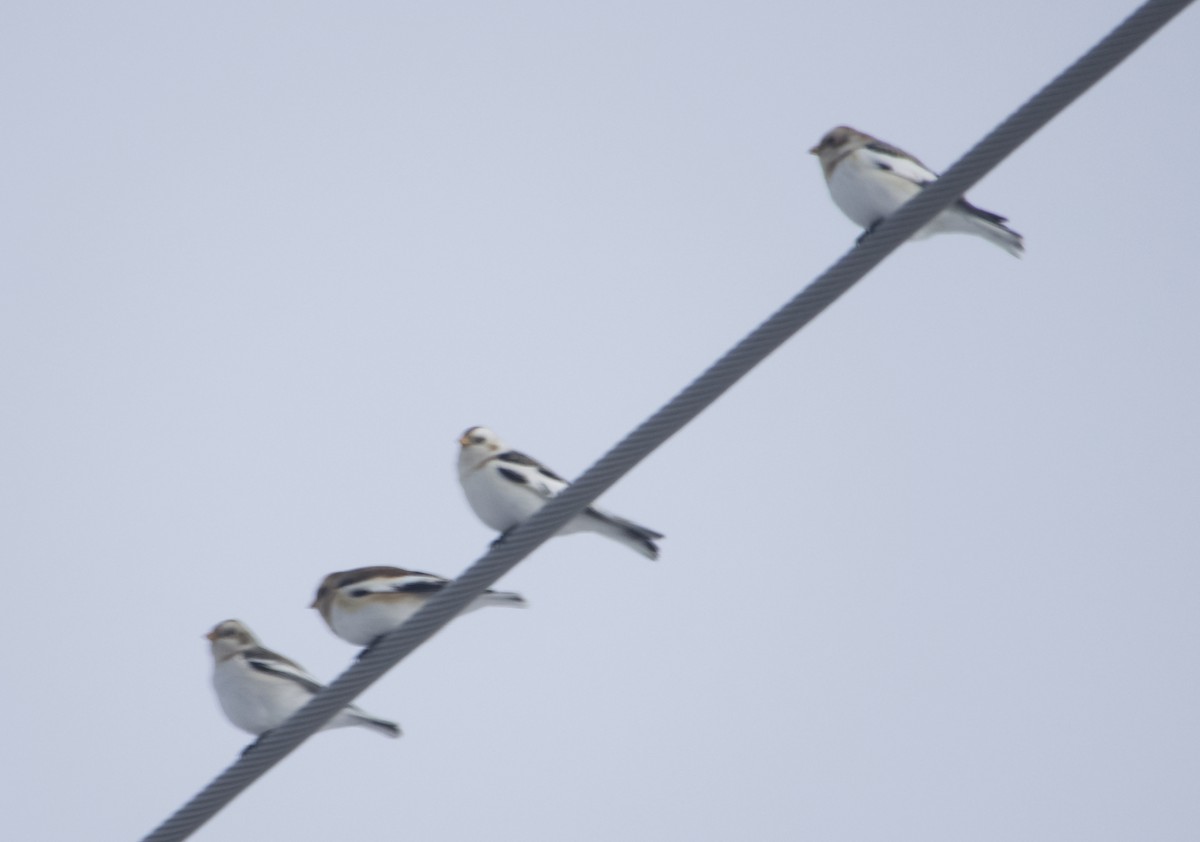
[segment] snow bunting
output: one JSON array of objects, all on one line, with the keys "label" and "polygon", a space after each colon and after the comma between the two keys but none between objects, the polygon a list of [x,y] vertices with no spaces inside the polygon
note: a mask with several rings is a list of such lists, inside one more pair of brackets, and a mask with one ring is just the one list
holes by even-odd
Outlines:
[{"label": "snow bunting", "polygon": [[[387,566],[374,566],[332,573],[324,578],[310,607],[317,609],[333,633],[350,643],[366,647],[384,634],[397,628],[412,616],[430,597],[443,589],[450,581],[439,576]],[[479,596],[464,609],[462,613],[489,605],[505,605],[525,608],[527,603],[519,594],[489,590]]]},{"label": "snow bunting", "polygon": [[[471,427],[459,440],[461,448],[458,460],[459,478],[471,508],[485,524],[501,532],[500,540],[513,527],[526,520],[542,507],[546,501],[560,493],[569,483],[532,458],[506,447],[492,431],[484,427]],[[562,527],[558,534],[586,531],[594,531],[620,542],[651,559],[657,559],[658,549],[653,540],[663,538],[662,534],[589,506]]]},{"label": "snow bunting", "polygon": [[[213,683],[220,704],[228,719],[236,726],[252,734],[261,735],[279,725],[307,703],[323,685],[296,663],[263,647],[247,627],[237,620],[230,619],[218,624],[205,636],[210,640],[214,663]],[[391,737],[399,737],[401,732],[397,724],[371,716],[350,704],[328,721],[322,729],[354,725],[369,727]]]},{"label": "snow bunting", "polygon": [[[852,128],[840,126],[831,130],[809,152],[818,156],[833,200],[846,216],[865,229],[863,237],[938,176],[914,157],[893,146]],[[912,236],[915,240],[939,233],[962,232],[981,236],[1019,257],[1024,249],[1022,236],[1004,225],[1006,218],[973,206],[964,198],[960,198]]]}]

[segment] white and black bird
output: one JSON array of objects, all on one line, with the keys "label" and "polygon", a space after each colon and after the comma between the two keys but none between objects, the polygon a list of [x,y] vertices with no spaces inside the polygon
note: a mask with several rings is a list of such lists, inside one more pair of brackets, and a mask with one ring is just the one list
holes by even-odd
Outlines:
[{"label": "white and black bird", "polygon": [[[264,647],[243,623],[230,619],[217,624],[206,636],[210,641],[214,662],[213,683],[221,708],[234,725],[252,734],[259,736],[281,724],[310,700],[322,687],[321,683],[296,663]],[[400,737],[401,731],[397,723],[377,718],[350,704],[323,725],[323,729],[356,725],[367,727],[391,737]]]},{"label": "white and black bird", "polygon": [[[469,504],[479,518],[487,525],[501,532],[500,541],[506,532],[531,517],[551,498],[559,494],[569,483],[532,458],[509,448],[489,429],[477,426],[467,430],[459,440],[458,475]],[[624,544],[650,559],[657,559],[658,548],[654,541],[663,538],[662,534],[590,506],[565,525],[558,534],[593,531]]]},{"label": "white and black bird", "polygon": [[[399,627],[433,596],[449,584],[449,580],[436,575],[387,566],[373,566],[332,573],[324,578],[310,607],[317,609],[333,633],[347,642],[360,646],[368,646],[381,636]],[[461,613],[492,605],[526,608],[527,602],[520,594],[488,590],[474,599]]]},{"label": "white and black bird", "polygon": [[[840,126],[831,130],[809,152],[818,156],[833,200],[846,216],[865,229],[863,237],[938,176],[916,158],[896,147],[850,127]],[[983,237],[1018,257],[1024,252],[1023,236],[1004,225],[1007,218],[971,205],[965,198],[960,198],[913,235],[915,240],[940,233],[968,233]]]}]

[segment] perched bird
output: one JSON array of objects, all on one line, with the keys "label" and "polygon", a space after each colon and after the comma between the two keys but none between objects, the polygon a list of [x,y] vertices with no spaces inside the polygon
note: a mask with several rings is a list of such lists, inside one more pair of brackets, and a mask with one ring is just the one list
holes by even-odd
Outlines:
[{"label": "perched bird", "polygon": [[[850,127],[840,126],[831,130],[809,152],[818,156],[833,200],[852,221],[866,229],[863,237],[938,176],[914,157],[895,147]],[[1007,218],[973,206],[964,198],[960,198],[912,236],[917,239],[940,233],[960,232],[979,235],[1019,258],[1024,249],[1022,236],[1004,225]]]},{"label": "perched bird", "polygon": [[[263,647],[247,627],[237,620],[230,619],[216,625],[206,636],[210,641],[214,662],[213,684],[220,704],[228,719],[237,727],[259,736],[279,725],[307,703],[323,685],[296,663]],[[401,732],[398,724],[372,716],[350,704],[328,721],[322,729],[355,725],[369,727],[390,737],[399,737]]]},{"label": "perched bird", "polygon": [[[534,514],[551,498],[560,493],[569,483],[532,458],[506,447],[492,431],[484,427],[471,427],[459,439],[461,448],[458,460],[459,478],[471,508],[485,524],[501,532],[500,541],[508,531]],[[566,524],[558,534],[586,531],[594,531],[620,542],[651,559],[657,559],[658,549],[653,540],[664,538],[662,534],[593,507],[588,507]]]},{"label": "perched bird", "polygon": [[[450,581],[436,575],[386,566],[374,566],[332,573],[324,578],[310,607],[317,609],[334,634],[352,644],[366,647],[384,634],[397,628],[412,616],[430,597],[443,589]],[[487,590],[471,602],[462,613],[489,605],[528,606],[523,597],[516,593]]]}]

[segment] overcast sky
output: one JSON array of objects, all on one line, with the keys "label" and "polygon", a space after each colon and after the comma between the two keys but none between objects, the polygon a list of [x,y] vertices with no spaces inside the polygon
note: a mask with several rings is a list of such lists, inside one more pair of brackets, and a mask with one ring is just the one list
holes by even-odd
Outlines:
[{"label": "overcast sky", "polygon": [[[494,536],[468,509],[453,471],[459,434],[478,423],[572,477],[853,245],[857,230],[832,204],[809,146],[840,122],[868,131],[943,169],[1134,8],[1129,0],[818,4],[790,2],[12,3],[0,28],[3,247],[0,251],[0,551],[8,574],[1,812],[12,840],[139,839],[232,762],[250,738],[224,720],[211,689],[207,629],[231,616],[326,680],[356,655],[305,607],[329,571],[385,563],[455,576]],[[318,734],[198,832],[196,839],[638,840],[1194,840],[1200,836],[1200,566],[1196,213],[1200,15],[1190,10],[970,192],[973,203],[1008,216],[1029,247],[1020,261],[981,239],[950,236],[909,244],[604,497],[604,506],[667,534],[658,563],[593,535],[554,539],[501,583],[530,600],[530,611],[488,609],[458,620],[360,698],[362,706],[405,727],[397,742],[358,728]]]}]

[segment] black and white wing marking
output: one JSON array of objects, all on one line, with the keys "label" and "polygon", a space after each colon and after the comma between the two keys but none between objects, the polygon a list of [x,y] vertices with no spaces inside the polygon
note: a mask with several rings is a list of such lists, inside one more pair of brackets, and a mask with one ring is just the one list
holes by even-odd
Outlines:
[{"label": "black and white wing marking", "polygon": [[[428,594],[441,590],[447,582],[444,578],[431,574],[388,566],[374,566],[349,571],[334,578],[332,586],[353,599],[378,594],[407,593],[418,594]],[[318,595],[319,600],[328,593],[328,585],[323,585]]]},{"label": "black and white wing marking", "polygon": [[268,675],[297,683],[305,689],[312,693],[319,691],[322,687],[321,683],[297,664],[280,655],[262,647],[253,647],[240,653],[250,667],[255,670]]},{"label": "black and white wing marking", "polygon": [[[880,141],[875,141],[866,145],[864,149],[872,164],[878,169],[891,172],[901,178],[923,187],[937,179],[938,175],[923,165],[920,161],[895,147]],[[958,209],[992,224],[1003,227],[1008,218],[974,206],[961,196],[954,204]]]},{"label": "black and white wing marking", "polygon": [[[447,580],[434,575],[415,572],[407,574],[382,583],[382,587],[377,588],[372,592],[401,593],[405,594],[428,595],[436,593],[443,589],[448,584]],[[352,596],[364,595],[357,592],[351,592]]]},{"label": "black and white wing marking", "polygon": [[547,499],[556,495],[569,484],[568,482],[533,458],[517,451],[506,451],[491,458],[497,463],[497,470],[500,475],[514,484],[525,486],[540,496]]},{"label": "black and white wing marking", "polygon": [[897,148],[879,141],[874,141],[862,147],[862,153],[875,168],[893,173],[898,177],[918,185],[923,186],[937,179],[938,175],[926,167],[917,159]]}]

